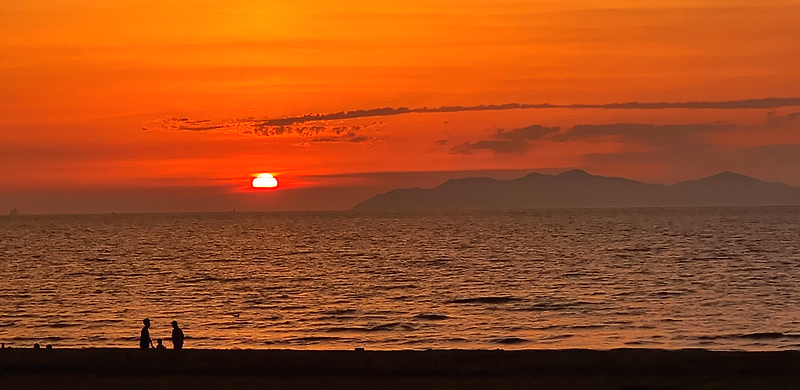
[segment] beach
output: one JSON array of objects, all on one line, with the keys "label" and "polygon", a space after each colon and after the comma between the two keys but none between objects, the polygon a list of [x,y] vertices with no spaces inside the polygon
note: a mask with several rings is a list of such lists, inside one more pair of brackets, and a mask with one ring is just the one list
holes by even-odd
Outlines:
[{"label": "beach", "polygon": [[339,389],[377,388],[390,389],[513,389],[748,389],[753,388],[800,389],[800,352],[732,352],[697,350],[622,349],[604,351],[586,350],[443,350],[409,351],[192,350],[84,349],[16,349],[0,349],[0,388],[5,389],[250,389],[261,388],[284,389],[316,388]]}]

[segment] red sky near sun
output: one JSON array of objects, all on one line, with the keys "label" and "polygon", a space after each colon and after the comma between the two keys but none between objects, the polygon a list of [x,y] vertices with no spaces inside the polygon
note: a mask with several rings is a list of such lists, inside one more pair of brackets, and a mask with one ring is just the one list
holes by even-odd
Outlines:
[{"label": "red sky near sun", "polygon": [[[379,192],[398,187],[434,186],[448,178],[477,174],[511,178],[532,170],[550,172],[579,167],[591,173],[670,183],[728,170],[800,186],[800,37],[800,5],[795,1],[566,1],[550,2],[499,0],[368,2],[361,1],[151,0],[5,0],[0,3],[0,210],[16,207],[22,212],[68,212],[345,209]],[[281,183],[280,191],[253,191],[249,182],[261,172],[274,173]],[[559,105],[551,108],[485,109],[507,103]],[[612,105],[630,102],[686,103],[662,108]]]}]

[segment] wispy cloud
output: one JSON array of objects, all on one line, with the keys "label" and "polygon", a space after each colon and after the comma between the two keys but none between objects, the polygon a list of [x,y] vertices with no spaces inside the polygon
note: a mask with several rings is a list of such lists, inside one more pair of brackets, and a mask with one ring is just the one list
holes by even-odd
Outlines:
[{"label": "wispy cloud", "polygon": [[652,124],[624,124],[591,125],[593,124],[578,125],[571,128],[566,132],[560,134],[556,134],[549,138],[551,141],[562,142],[573,140],[593,141],[608,137],[614,137],[623,142],[634,142],[646,144],[663,146],[687,142],[694,135],[706,133],[727,131],[736,129],[737,125],[725,123],[656,125]]},{"label": "wispy cloud", "polygon": [[315,137],[309,141],[313,143],[320,142],[341,142],[360,143],[367,142],[373,138],[366,136],[360,136],[355,133],[351,131],[347,133],[335,136]]},{"label": "wispy cloud", "polygon": [[192,120],[185,118],[170,117],[151,121],[144,124],[144,130],[194,131],[199,132],[210,131],[269,137],[290,136],[306,138],[305,143],[330,142],[350,142],[357,143],[366,142],[372,139],[371,137],[358,135],[358,131],[379,129],[386,125],[382,122],[374,122],[369,124],[357,125],[332,124],[325,121],[313,123],[296,123],[280,125],[266,124],[262,121],[250,118],[233,120],[214,121],[210,120]]},{"label": "wispy cloud", "polygon": [[445,106],[430,108],[389,107],[304,115],[269,119],[246,118],[219,121],[203,120],[192,120],[188,118],[169,118],[149,122],[144,128],[183,131],[216,131],[263,136],[282,136],[289,135],[307,137],[314,137],[326,134],[336,136],[360,130],[360,126],[348,126],[332,123],[350,119],[394,116],[415,113],[419,114],[479,111],[494,111],[528,109],[613,109],[618,110],[643,109],[647,110],[664,109],[764,109],[794,106],[800,106],[800,98],[790,97],[720,101],[666,102],[637,102],[594,104],[542,104],[512,103],[496,105],[456,106]]},{"label": "wispy cloud", "polygon": [[703,101],[681,102],[657,102],[653,103],[641,102],[614,103],[606,104],[575,104],[563,107],[568,108],[591,108],[614,109],[678,109],[682,108],[695,109],[755,109],[776,108],[794,106],[800,106],[800,98],[794,97],[787,98],[775,98],[753,99],[722,101]]},{"label": "wispy cloud", "polygon": [[660,150],[678,150],[705,145],[710,142],[706,135],[744,130],[751,131],[774,129],[794,129],[800,125],[800,112],[777,116],[773,113],[768,113],[766,122],[761,125],[748,125],[719,122],[692,124],[646,124],[639,123],[597,124],[585,124],[577,125],[562,131],[559,127],[548,127],[537,125],[511,130],[500,130],[486,139],[456,145],[451,148],[452,153],[470,154],[477,150],[490,150],[497,154],[525,152],[531,148],[531,141],[565,142],[569,141],[600,142],[613,140],[626,144],[635,144],[644,145]]},{"label": "wispy cloud", "polygon": [[452,147],[450,152],[454,153],[469,154],[477,150],[490,150],[496,153],[522,153],[527,151],[531,146],[528,141],[539,140],[546,136],[559,131],[559,127],[547,127],[539,125],[534,125],[526,127],[510,130],[501,129],[488,140],[481,140],[473,143],[467,142]]},{"label": "wispy cloud", "polygon": [[393,108],[389,107],[348,111],[324,114],[313,114],[264,120],[260,125],[265,126],[279,126],[316,121],[338,120],[371,117],[379,117],[400,115],[412,113],[434,113],[480,111],[491,111],[525,109],[548,109],[557,108],[580,109],[678,109],[682,108],[695,109],[750,109],[777,108],[791,106],[800,106],[800,98],[767,98],[763,99],[755,99],[724,101],[665,102],[656,102],[652,103],[642,102],[611,103],[605,104],[569,104],[565,105],[544,103],[542,104],[512,103],[497,105],[458,106],[444,106],[433,108],[409,108],[405,107]]}]

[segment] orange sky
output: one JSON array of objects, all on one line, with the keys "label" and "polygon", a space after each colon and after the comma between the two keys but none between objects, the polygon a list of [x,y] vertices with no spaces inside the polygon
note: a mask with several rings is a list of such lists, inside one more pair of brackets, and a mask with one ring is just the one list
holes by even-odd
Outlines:
[{"label": "orange sky", "polygon": [[[0,2],[0,210],[17,207],[22,212],[168,211],[344,209],[376,193],[400,186],[431,186],[467,170],[503,177],[529,170],[582,168],[594,173],[669,183],[729,170],[800,186],[800,115],[797,101],[759,105],[759,99],[800,97],[800,5],[795,1],[505,1],[304,1],[6,0]],[[686,107],[663,109],[555,108],[425,113],[301,122],[290,127],[265,127],[263,120],[356,110],[526,103],[720,102],[732,100],[751,101],[733,109]],[[284,189],[267,193],[247,190],[248,179],[261,172],[276,173]],[[519,130],[535,125],[550,129],[536,137]],[[410,172],[399,177],[385,172]]]}]

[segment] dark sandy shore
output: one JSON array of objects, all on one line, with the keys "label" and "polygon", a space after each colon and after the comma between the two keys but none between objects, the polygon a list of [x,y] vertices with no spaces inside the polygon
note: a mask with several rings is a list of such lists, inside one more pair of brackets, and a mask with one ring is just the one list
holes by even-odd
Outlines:
[{"label": "dark sandy shore", "polygon": [[124,349],[2,349],[0,353],[0,388],[5,389],[358,389],[518,389],[800,389],[800,352],[713,352],[702,350],[683,350],[675,351],[632,349],[604,351],[578,350],[481,351],[469,350],[415,351],[306,351],[284,350],[201,350],[167,351]]}]

